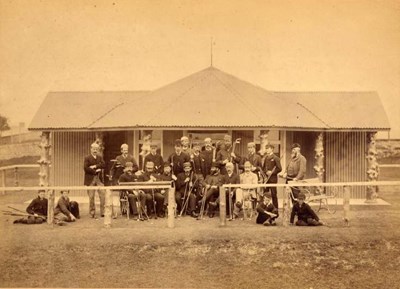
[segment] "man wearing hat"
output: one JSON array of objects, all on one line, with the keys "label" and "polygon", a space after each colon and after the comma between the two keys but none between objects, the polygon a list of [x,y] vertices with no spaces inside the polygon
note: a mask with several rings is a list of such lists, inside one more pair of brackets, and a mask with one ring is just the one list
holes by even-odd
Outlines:
[{"label": "man wearing hat", "polygon": [[201,146],[199,142],[194,142],[193,145],[193,150],[191,156],[190,154],[190,158],[192,165],[192,167],[193,171],[200,180],[201,181],[205,180],[204,179],[204,175],[203,173],[205,169],[205,160],[202,155],[200,151],[201,151]]},{"label": "man wearing hat", "polygon": [[182,206],[188,201],[186,212],[194,217],[197,217],[197,214],[195,213],[197,200],[197,189],[199,184],[199,180],[196,175],[192,170],[191,162],[186,162],[183,164],[184,168],[184,172],[179,174],[178,174],[176,182],[176,192],[175,196],[177,207],[178,212],[182,212]]},{"label": "man wearing hat", "polygon": [[139,168],[137,163],[135,159],[132,155],[128,153],[129,146],[125,143],[121,145],[121,155],[118,155],[115,160],[110,170],[110,181],[111,179],[113,185],[116,185],[118,181],[120,176],[123,172],[127,162],[130,162],[132,165],[132,170],[134,174]]},{"label": "man wearing hat", "polygon": [[158,148],[157,144],[152,143],[151,145],[150,143],[150,153],[147,155],[146,156],[144,160],[144,166],[146,166],[146,163],[149,161],[153,162],[155,167],[155,172],[158,173],[162,174],[163,172],[163,164],[164,162],[162,156],[156,152]]},{"label": "man wearing hat", "polygon": [[253,142],[249,142],[247,145],[248,151],[248,155],[243,158],[241,168],[242,169],[244,168],[244,164],[247,160],[248,161],[251,163],[252,167],[251,166],[251,171],[257,174],[258,177],[258,173],[262,165],[262,160],[261,156],[256,153],[256,144]]},{"label": "man wearing hat", "polygon": [[225,167],[226,163],[231,162],[235,164],[240,164],[241,159],[240,156],[236,155],[233,149],[232,143],[232,139],[230,135],[225,135],[223,141],[220,145],[220,149],[217,153],[216,161],[220,164],[220,169],[222,174],[226,175],[226,169]]},{"label": "man wearing hat", "polygon": [[297,202],[294,203],[291,214],[290,220],[290,224],[293,225],[294,219],[296,215],[297,217],[296,226],[318,226],[323,225],[316,213],[313,211],[309,204],[308,204],[304,202],[305,198],[305,194],[302,192],[300,192],[297,197]]},{"label": "man wearing hat", "polygon": [[[263,180],[268,184],[275,184],[279,181],[277,175],[282,169],[281,165],[280,158],[274,154],[274,147],[271,143],[266,145],[265,157],[264,161],[263,170],[266,176],[267,176],[267,180]],[[270,191],[271,193],[273,205],[277,208],[278,208],[277,188],[275,187],[271,187],[269,188],[265,188],[265,192]]]},{"label": "man wearing hat", "polygon": [[[146,202],[147,212],[149,216],[153,213],[160,217],[164,217],[164,213],[163,209],[164,201],[165,196],[161,192],[160,190],[154,189],[146,189],[142,191],[144,191],[146,195]],[[139,181],[148,182],[159,181],[159,176],[154,170],[154,163],[150,161],[146,165],[144,173],[139,177]],[[153,210],[155,206],[155,211]]]},{"label": "man wearing hat", "polygon": [[180,173],[184,172],[183,168],[183,164],[190,161],[190,156],[186,153],[182,152],[182,146],[181,141],[182,140],[179,139],[175,140],[175,142],[174,149],[175,147],[175,152],[170,155],[168,159],[168,162],[172,164],[172,169],[173,175],[177,176]]},{"label": "man wearing hat", "polygon": [[204,145],[205,145],[204,149],[201,153],[202,160],[203,158],[204,160],[204,164],[202,173],[204,178],[208,175],[210,174],[211,166],[213,161],[213,157],[215,149],[212,144],[212,142],[211,138],[208,137],[204,139]]},{"label": "man wearing hat", "polygon": [[258,203],[257,209],[258,215],[256,221],[257,224],[262,224],[265,226],[274,226],[276,225],[275,220],[277,218],[278,214],[278,210],[273,204],[271,201],[271,194],[267,191],[263,196],[263,201]]},{"label": "man wearing hat", "polygon": [[[173,178],[171,164],[167,162],[164,162],[163,166],[163,170],[162,174],[159,175],[158,178],[159,181],[167,181],[171,182],[176,180],[174,179]],[[163,205],[164,207],[164,212],[167,208],[168,204],[168,196],[169,190],[165,190],[163,188],[160,192],[164,197]]]},{"label": "man wearing hat", "polygon": [[[99,145],[96,143],[92,143],[90,150],[91,151],[90,155],[86,156],[84,160],[84,173],[85,171],[84,180],[84,186],[98,186],[102,187],[104,186],[100,178],[101,171],[105,168],[105,163],[102,157],[98,153],[99,149]],[[92,218],[96,218],[95,211],[95,190],[91,189],[86,191],[89,197],[89,213]],[[99,196],[100,202],[100,213],[101,217],[104,217],[105,194],[104,190],[97,190]]]},{"label": "man wearing hat", "polygon": [[[288,181],[296,181],[304,179],[306,171],[306,158],[302,155],[300,151],[301,147],[297,142],[292,145],[292,149],[291,158],[284,174],[283,173],[283,178],[286,178],[286,183],[288,183]],[[301,190],[297,187],[291,187],[294,199],[292,197],[292,201],[294,202],[298,195],[300,191]]]},{"label": "man wearing hat", "polygon": [[219,195],[219,187],[226,183],[226,176],[221,174],[220,171],[220,164],[217,162],[213,162],[211,168],[210,175],[207,176],[204,182],[206,191],[205,194],[205,205],[207,205],[208,203],[209,209],[209,216],[210,218],[214,217],[217,204],[215,201],[218,199]]},{"label": "man wearing hat", "polygon": [[[146,203],[146,196],[144,192],[140,190],[134,190],[136,191],[128,190],[121,190],[120,193],[120,198],[127,194],[130,211],[133,217],[138,217],[139,213],[143,211]],[[119,177],[118,184],[123,185],[128,182],[134,182],[138,181],[138,176],[133,173],[134,170],[132,161],[125,164],[124,173]]]}]

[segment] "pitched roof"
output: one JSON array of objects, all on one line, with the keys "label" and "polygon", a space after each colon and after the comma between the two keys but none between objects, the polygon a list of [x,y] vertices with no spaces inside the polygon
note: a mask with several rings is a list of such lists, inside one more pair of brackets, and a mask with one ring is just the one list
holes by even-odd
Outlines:
[{"label": "pitched roof", "polygon": [[[61,128],[64,122],[64,128],[100,129],[133,128],[235,128],[239,127],[254,128],[270,127],[300,129],[389,129],[388,121],[377,93],[365,92],[277,92],[268,91],[212,67],[203,70],[151,92],[134,92],[116,93],[112,92],[90,93],[49,93],[29,129],[50,129]],[[59,115],[64,111],[72,112],[67,121]],[[52,115],[51,119],[45,115]]]}]

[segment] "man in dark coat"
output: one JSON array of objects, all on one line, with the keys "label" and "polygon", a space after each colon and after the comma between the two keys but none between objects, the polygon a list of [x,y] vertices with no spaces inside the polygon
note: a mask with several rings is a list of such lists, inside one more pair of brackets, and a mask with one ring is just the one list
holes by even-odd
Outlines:
[{"label": "man in dark coat", "polygon": [[[237,164],[239,165],[241,161],[241,157],[238,155],[233,151],[234,147],[232,144],[232,139],[230,135],[226,135],[224,136],[224,140],[220,145],[220,150],[217,152],[216,161],[217,162],[219,163],[220,167],[221,174],[226,174],[226,169],[225,167],[226,163],[231,162],[235,165]],[[240,172],[235,172],[238,173]]]},{"label": "man in dark coat", "polygon": [[46,194],[45,190],[39,190],[38,193],[38,197],[32,200],[30,204],[28,206],[26,210],[27,213],[31,215],[32,216],[25,217],[14,221],[14,223],[31,224],[40,224],[44,222],[45,221],[47,217],[48,205],[48,201],[45,197],[45,193]]},{"label": "man in dark coat", "polygon": [[[145,207],[146,201],[146,197],[145,193],[141,190],[121,190],[120,193],[120,198],[127,197],[129,205],[130,211],[134,218],[138,218],[140,214],[141,214]],[[138,181],[138,176],[133,173],[134,169],[133,163],[127,162],[125,165],[124,172],[119,178],[118,184],[123,185],[128,182],[134,182]],[[140,217],[143,219],[143,216]]]},{"label": "man in dark coat", "polygon": [[250,142],[247,144],[248,152],[247,156],[243,157],[241,163],[241,169],[244,170],[244,164],[247,160],[248,161],[252,164],[251,170],[252,172],[257,174],[258,176],[258,173],[262,165],[262,160],[261,156],[256,153],[256,146],[254,142]]},{"label": "man in dark coat", "polygon": [[182,151],[182,146],[181,141],[182,140],[178,139],[175,142],[175,152],[170,155],[168,159],[168,162],[172,164],[172,169],[173,175],[177,176],[180,173],[184,172],[183,168],[183,164],[190,161],[190,156]]},{"label": "man in dark coat", "polygon": [[208,175],[210,174],[211,166],[213,161],[216,161],[213,158],[214,153],[216,158],[216,154],[215,149],[212,145],[212,141],[211,138],[205,138],[204,141],[205,146],[204,150],[199,154],[201,154],[201,158],[204,159],[204,164],[202,173],[204,178]]},{"label": "man in dark coat", "polygon": [[156,173],[162,174],[163,172],[163,162],[164,164],[163,157],[159,154],[157,152],[158,147],[157,144],[152,143],[150,146],[150,153],[145,156],[144,163],[144,168],[146,165],[146,163],[150,161],[154,163],[154,168]]},{"label": "man in dark coat", "polygon": [[[85,157],[84,162],[84,173],[85,171],[84,180],[84,186],[98,186],[103,187],[104,185],[100,179],[100,175],[105,166],[105,163],[103,159],[99,154],[99,146],[96,142],[91,145],[91,154]],[[86,191],[89,197],[89,213],[92,218],[96,218],[95,211],[95,190],[91,189]],[[101,217],[104,217],[104,212],[105,194],[104,190],[97,190],[99,196],[100,202],[100,213]]]},{"label": "man in dark coat", "polygon": [[309,204],[308,204],[304,202],[305,198],[305,194],[301,192],[300,191],[297,198],[297,202],[294,203],[291,214],[290,220],[290,224],[294,225],[293,224],[295,216],[297,216],[296,226],[318,226],[323,225],[316,213],[313,211]]},{"label": "man in dark coat", "polygon": [[217,206],[216,200],[218,199],[219,195],[219,187],[226,183],[226,176],[221,174],[220,171],[220,164],[216,162],[215,161],[212,165],[210,173],[206,178],[204,182],[206,191],[205,194],[205,205],[209,204],[208,205],[209,209],[209,216],[210,218],[214,217],[215,213],[216,212],[214,212]]},{"label": "man in dark coat", "polygon": [[179,174],[176,181],[176,195],[175,195],[177,206],[178,212],[181,212],[184,202],[188,201],[187,208],[187,213],[193,217],[197,217],[196,210],[196,206],[198,198],[197,192],[199,185],[199,180],[196,174],[192,171],[192,167],[190,162],[186,162],[184,165],[184,172]]},{"label": "man in dark coat", "polygon": [[132,155],[128,153],[130,147],[126,144],[122,144],[121,147],[121,154],[116,157],[115,161],[112,166],[110,172],[110,181],[111,179],[113,185],[117,185],[120,175],[122,175],[126,166],[128,162],[132,164],[132,172],[134,173],[138,171],[139,169],[138,165],[135,159]]},{"label": "man in dark coat", "polygon": [[[274,146],[270,144],[267,145],[266,146],[266,153],[263,166],[263,170],[266,176],[267,176],[267,180],[263,180],[268,184],[275,184],[279,181],[277,175],[282,169],[280,161],[280,158],[273,153],[274,149]],[[275,187],[271,187],[269,188],[265,188],[265,192],[270,191],[271,193],[272,198],[272,202],[276,209],[278,207],[277,188]]]},{"label": "man in dark coat", "polygon": [[270,225],[274,226],[276,225],[275,220],[278,216],[278,210],[273,204],[271,201],[271,195],[269,192],[265,192],[263,196],[263,201],[258,204],[256,209],[258,213],[256,221],[257,224],[262,224],[265,226],[270,226]]},{"label": "man in dark coat", "polygon": [[54,210],[54,216],[55,220],[67,222],[74,222],[75,220],[80,218],[79,213],[79,207],[78,203],[74,201],[70,201],[69,196],[69,191],[65,190],[61,192],[61,197],[60,197]]}]

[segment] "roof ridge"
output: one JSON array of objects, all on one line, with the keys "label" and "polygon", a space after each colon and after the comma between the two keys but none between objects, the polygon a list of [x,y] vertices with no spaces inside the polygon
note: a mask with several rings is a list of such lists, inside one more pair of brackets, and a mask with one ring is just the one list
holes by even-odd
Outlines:
[{"label": "roof ridge", "polygon": [[121,102],[110,109],[103,114],[101,115],[91,123],[89,123],[87,127],[89,128],[97,122],[103,118],[111,112],[120,106],[124,104],[124,102]]},{"label": "roof ridge", "polygon": [[231,86],[225,83],[213,72],[212,71],[212,75],[226,88],[232,92],[233,92],[234,96],[235,96],[236,93],[236,98],[248,108],[253,114],[254,115],[262,122],[264,121],[262,117],[259,116],[257,112],[252,109],[251,106],[248,105],[247,102],[242,99],[242,97],[239,92]]},{"label": "roof ridge", "polygon": [[304,105],[298,102],[297,103],[298,105],[302,107],[306,110],[312,115],[320,121],[329,128],[330,128],[332,127],[328,124],[313,112]]}]

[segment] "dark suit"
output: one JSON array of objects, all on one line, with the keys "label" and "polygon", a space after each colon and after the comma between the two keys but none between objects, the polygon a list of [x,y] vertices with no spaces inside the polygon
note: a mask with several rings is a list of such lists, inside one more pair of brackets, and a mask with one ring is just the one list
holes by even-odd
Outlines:
[{"label": "dark suit", "polygon": [[68,197],[66,199],[62,196],[61,196],[57,203],[57,205],[55,209],[54,210],[54,217],[62,221],[67,221],[67,222],[71,221],[71,219],[70,215],[71,213],[74,217],[79,218],[79,207],[78,203],[74,201],[70,201]]},{"label": "dark suit", "polygon": [[303,203],[301,206],[298,202],[295,202],[293,206],[290,218],[290,223],[293,224],[294,220],[294,218],[297,214],[298,220],[295,225],[302,226],[313,226],[320,225],[318,216],[316,214],[312,209],[307,203]]},{"label": "dark suit", "polygon": [[[84,186],[104,186],[100,179],[100,173],[95,171],[98,169],[104,169],[105,163],[102,157],[98,155],[94,158],[92,154],[86,156],[84,160],[84,170],[85,174],[84,179]],[[89,198],[89,212],[92,217],[95,217],[95,190],[89,190],[87,191]],[[100,213],[103,217],[104,213],[105,195],[104,190],[98,190],[98,193],[100,201]],[[97,165],[95,169],[89,167],[93,165]]]},{"label": "dark suit", "polygon": [[[264,172],[271,171],[272,173],[267,182],[269,184],[277,183],[278,179],[277,175],[282,169],[279,157],[274,154],[270,154],[272,155],[267,155],[264,160],[263,169]],[[265,192],[269,191],[271,192],[272,202],[275,207],[278,208],[277,188],[276,187],[273,187],[269,188],[265,188]]]}]

